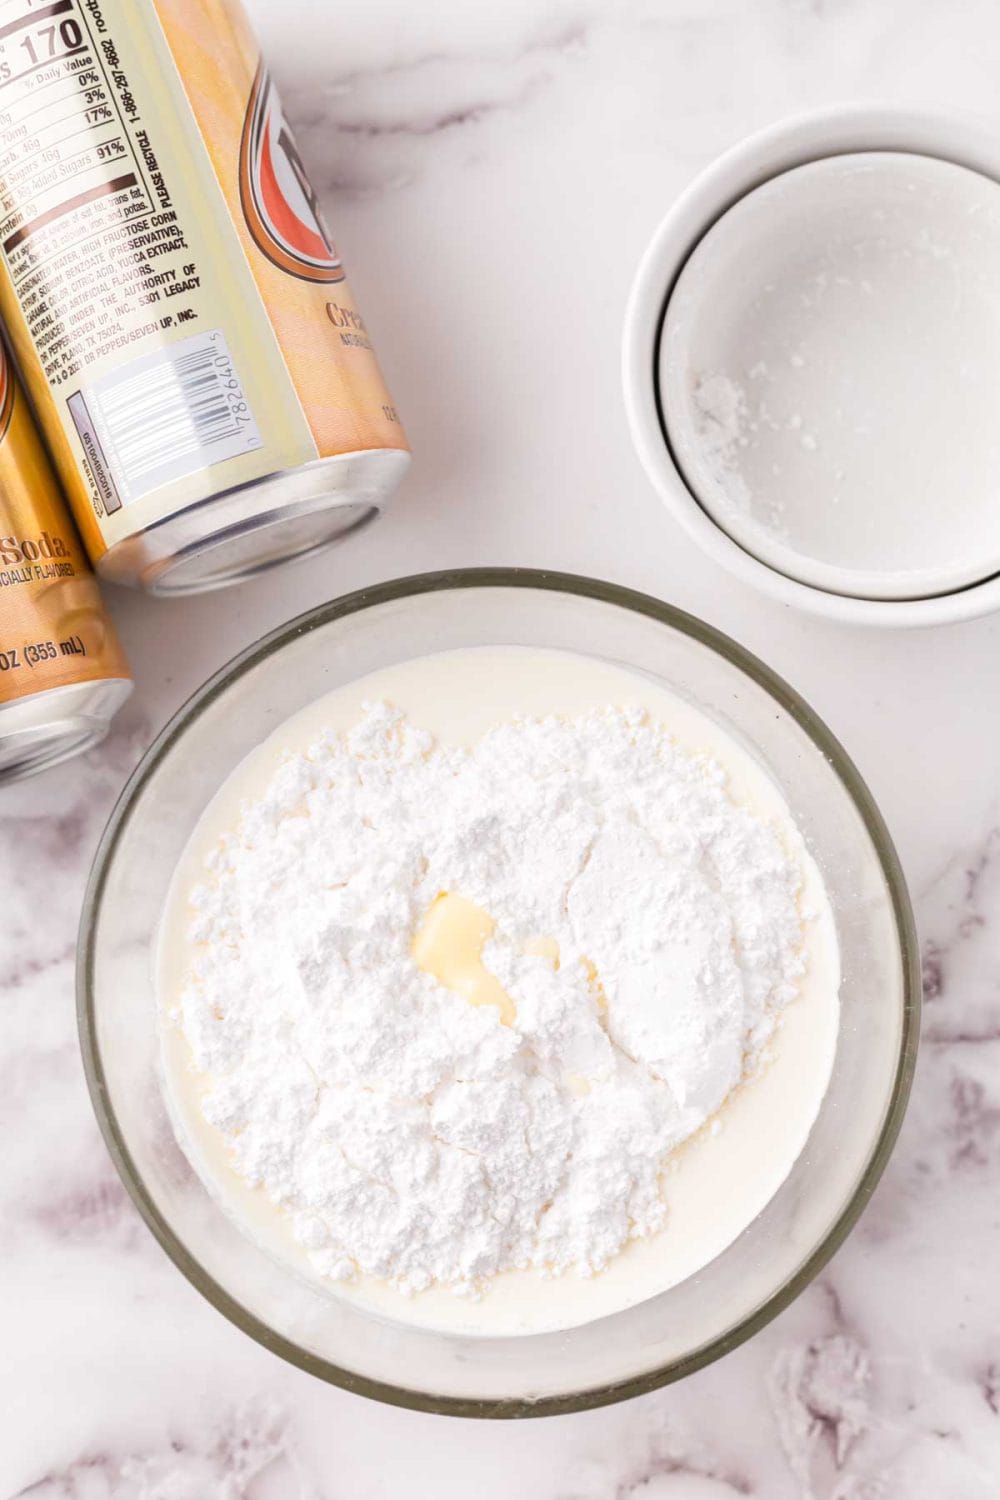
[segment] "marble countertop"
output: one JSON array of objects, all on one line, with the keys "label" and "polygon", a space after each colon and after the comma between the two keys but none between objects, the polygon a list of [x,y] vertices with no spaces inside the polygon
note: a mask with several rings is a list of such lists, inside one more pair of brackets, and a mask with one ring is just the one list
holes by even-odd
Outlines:
[{"label": "marble countertop", "polygon": [[[1000,1487],[1000,700],[996,689],[1000,620],[903,635],[837,627],[791,613],[745,589],[703,557],[664,514],[630,449],[617,371],[622,309],[638,254],[673,196],[710,157],[748,131],[795,109],[843,99],[931,100],[996,111],[1000,13],[990,1],[867,0],[508,0],[501,6],[401,0],[255,0],[252,8],[414,444],[416,463],[389,515],[333,554],[225,594],[172,604],[114,592],[112,601],[139,683],[108,744],[79,761],[0,793],[0,1133],[0,1500],[381,1500],[404,1495],[503,1500],[995,1500]],[[293,613],[363,583],[425,568],[489,563],[546,565],[609,577],[674,601],[734,635],[796,684],[848,746],[884,810],[908,870],[925,945],[928,1006],[912,1104],[895,1157],[857,1230],[806,1294],[746,1347],[680,1385],[611,1409],[518,1425],[449,1420],[385,1408],[322,1385],[259,1348],[210,1309],[164,1258],[126,1199],[93,1122],[78,1056],[73,1007],[73,952],[80,896],[97,837],[128,770],[180,701],[234,652]]]}]

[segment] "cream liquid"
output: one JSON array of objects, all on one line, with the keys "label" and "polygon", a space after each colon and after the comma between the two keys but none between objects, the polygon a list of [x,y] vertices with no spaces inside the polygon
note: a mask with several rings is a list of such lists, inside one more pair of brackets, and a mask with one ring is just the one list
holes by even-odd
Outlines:
[{"label": "cream liquid", "polygon": [[[710,719],[651,679],[592,657],[522,647],[486,648],[446,652],[398,664],[341,687],[286,721],[235,769],[198,822],[173,877],[158,938],[157,979],[167,1095],[179,1140],[202,1180],[238,1225],[268,1252],[317,1285],[394,1320],[455,1333],[489,1335],[531,1333],[579,1325],[648,1299],[690,1276],[723,1251],[772,1198],[803,1148],[830,1077],[838,1028],[839,961],[833,918],[822,881],[776,785],[745,749]],[[663,1173],[669,1220],[659,1235],[631,1243],[599,1275],[547,1278],[538,1271],[508,1272],[492,1279],[478,1300],[434,1288],[407,1298],[379,1278],[361,1277],[349,1284],[319,1281],[281,1212],[262,1191],[249,1188],[230,1165],[221,1136],[201,1115],[199,1100],[211,1080],[195,1071],[187,1041],[168,1017],[192,960],[189,893],[202,879],[203,862],[223,834],[237,823],[241,802],[259,795],[287,751],[303,751],[326,730],[347,730],[359,719],[363,702],[387,699],[445,744],[471,744],[498,721],[518,715],[576,715],[605,705],[642,705],[690,753],[707,753],[727,770],[730,796],[776,828],[802,872],[801,908],[818,914],[804,926],[805,973],[799,998],[786,1008],[760,1074],[731,1096],[713,1121],[674,1154]]]}]

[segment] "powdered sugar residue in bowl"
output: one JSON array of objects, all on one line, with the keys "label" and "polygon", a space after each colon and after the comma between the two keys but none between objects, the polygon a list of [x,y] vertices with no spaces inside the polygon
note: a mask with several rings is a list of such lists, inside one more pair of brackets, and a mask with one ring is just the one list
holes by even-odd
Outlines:
[{"label": "powdered sugar residue in bowl", "polygon": [[952,162],[902,152],[862,152],[807,162],[754,186],[714,221],[690,254],[668,300],[659,350],[659,395],[666,434],[684,480],[707,514],[752,555],[794,579],[838,593],[873,599],[915,599],[945,593],[989,577],[1000,568],[1000,448],[990,403],[1000,378],[997,266],[1000,253],[1000,183]]}]

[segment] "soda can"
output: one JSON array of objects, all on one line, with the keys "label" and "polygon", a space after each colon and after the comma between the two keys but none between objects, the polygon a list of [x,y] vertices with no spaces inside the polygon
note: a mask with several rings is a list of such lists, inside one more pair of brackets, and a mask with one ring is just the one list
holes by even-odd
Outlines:
[{"label": "soda can", "polygon": [[408,445],[265,63],[238,0],[0,0],[0,309],[46,439],[94,565],[103,577],[163,594],[194,592],[234,582],[288,558],[312,552],[353,530],[379,510],[408,465]]},{"label": "soda can", "polygon": [[0,346],[0,784],[42,769],[97,743],[106,733],[112,718],[132,689],[128,668],[92,572],[21,389]]}]

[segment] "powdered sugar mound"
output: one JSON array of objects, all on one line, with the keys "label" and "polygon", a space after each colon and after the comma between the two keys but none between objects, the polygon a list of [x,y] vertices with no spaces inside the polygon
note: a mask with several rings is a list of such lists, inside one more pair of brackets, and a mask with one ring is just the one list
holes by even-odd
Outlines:
[{"label": "powdered sugar mound", "polygon": [[[669,1153],[710,1119],[757,1060],[802,973],[798,866],[774,831],[730,799],[719,766],[685,753],[641,711],[610,708],[571,719],[516,720],[497,726],[470,749],[442,748],[387,704],[369,705],[356,729],[288,756],[215,852],[192,899],[191,933],[197,953],[174,1015],[207,1082],[201,1109],[227,1142],[236,1171],[282,1206],[318,1274],[339,1280],[370,1273],[410,1293],[440,1283],[470,1293],[504,1269],[597,1272],[631,1239],[656,1233],[668,1218],[660,1176]],[[447,891],[471,900],[496,922],[482,959],[514,1002],[515,1023],[504,1025],[495,1006],[474,1007],[416,966],[413,937],[434,899]],[[558,961],[531,949],[541,936],[558,944]]]}]

